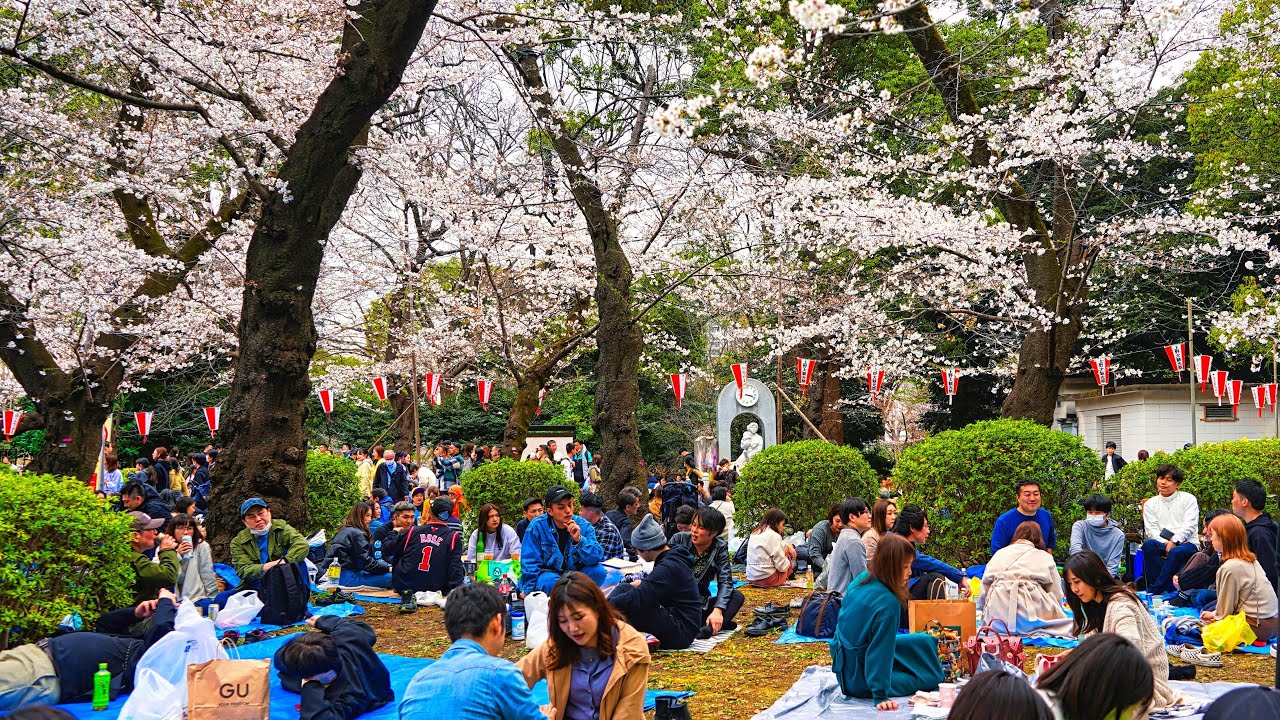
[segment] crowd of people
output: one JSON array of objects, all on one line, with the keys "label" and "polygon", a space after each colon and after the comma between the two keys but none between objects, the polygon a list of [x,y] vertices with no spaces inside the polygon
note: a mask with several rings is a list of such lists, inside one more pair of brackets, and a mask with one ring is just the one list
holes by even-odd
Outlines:
[{"label": "crowd of people", "polygon": [[[900,697],[937,688],[944,678],[935,637],[906,631],[908,602],[971,593],[968,570],[982,578],[976,601],[987,622],[1002,620],[1014,633],[1082,638],[1080,646],[1031,685],[993,671],[976,677],[961,693],[953,719],[995,717],[984,693],[1008,697],[1009,707],[1028,707],[1025,717],[1136,717],[1137,709],[1169,707],[1178,699],[1168,680],[1194,676],[1194,665],[1211,663],[1210,653],[1189,648],[1179,656],[1193,666],[1171,666],[1162,631],[1121,567],[1140,568],[1138,588],[1201,611],[1202,624],[1240,613],[1260,639],[1273,638],[1277,628],[1275,553],[1277,525],[1265,512],[1266,491],[1256,479],[1236,483],[1231,506],[1200,518],[1198,499],[1181,490],[1182,472],[1169,464],[1157,468],[1154,495],[1143,504],[1142,563],[1125,559],[1126,535],[1112,519],[1109,499],[1096,493],[1084,499],[1085,518],[1071,526],[1070,553],[1060,573],[1053,556],[1058,530],[1034,480],[1017,483],[1015,506],[991,522],[991,559],[983,568],[958,569],[921,551],[931,534],[926,509],[888,497],[841,499],[807,532],[790,528],[785,511],[769,507],[743,537],[735,537],[732,465],[704,475],[690,459],[650,478],[647,505],[642,488],[624,488],[610,508],[595,491],[591,457],[579,442],[570,447],[565,482],[523,502],[517,524],[507,525],[503,508],[487,503],[474,512],[475,528],[464,534],[461,517],[468,512],[458,477],[493,455],[446,442],[435,450],[427,481],[402,453],[350,449],[368,489],[320,554],[261,498],[245,498],[238,508],[243,528],[229,544],[234,584],[215,573],[196,492],[206,487],[217,449],[191,455],[185,468],[172,465],[174,453],[159,447],[125,482],[112,455],[100,491],[117,490],[120,509],[131,516],[135,605],[103,616],[92,632],[74,632],[0,654],[0,709],[81,700],[91,686],[91,668],[71,657],[84,653],[105,659],[119,689],[128,691],[138,656],[172,627],[174,603],[217,604],[312,561],[322,571],[336,567],[338,586],[388,588],[399,594],[401,612],[415,612],[420,591],[445,595],[445,627],[453,644],[440,661],[415,676],[400,703],[401,716],[446,709],[468,717],[641,718],[651,650],[681,649],[735,627],[746,598],[734,585],[736,563],[751,586],[768,589],[789,583],[807,566],[816,590],[838,593],[843,599],[829,650],[842,692],[892,710]],[[376,636],[366,624],[337,618],[311,618],[317,631],[285,645],[275,657],[286,687],[302,694],[302,718],[349,718],[392,701],[385,669],[372,649]],[[512,598],[537,592],[549,596],[549,641],[514,666],[500,658]],[[516,567],[513,594],[504,596],[474,570],[483,561]],[[757,610],[746,634],[763,635],[789,624],[773,603]],[[647,573],[611,577],[608,560],[645,563]],[[527,688],[543,678],[549,682],[551,706],[535,707]],[[1112,683],[1099,668],[1134,668],[1123,684]],[[529,462],[558,462],[555,446],[532,452]]]}]

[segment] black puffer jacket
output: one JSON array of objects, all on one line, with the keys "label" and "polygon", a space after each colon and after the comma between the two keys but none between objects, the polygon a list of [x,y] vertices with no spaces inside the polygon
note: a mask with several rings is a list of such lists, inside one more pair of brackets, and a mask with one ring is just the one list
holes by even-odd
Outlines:
[{"label": "black puffer jacket", "polygon": [[320,570],[328,567],[335,558],[341,568],[353,571],[361,571],[371,574],[382,574],[390,571],[390,564],[374,558],[370,536],[358,528],[344,525],[338,532],[330,543]]}]

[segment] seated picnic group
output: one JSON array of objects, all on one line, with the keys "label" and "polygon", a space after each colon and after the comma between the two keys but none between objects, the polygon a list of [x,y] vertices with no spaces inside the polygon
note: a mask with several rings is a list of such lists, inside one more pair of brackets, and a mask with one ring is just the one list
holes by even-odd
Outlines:
[{"label": "seated picnic group", "polygon": [[[945,597],[951,583],[964,598],[971,594],[965,573],[920,551],[930,536],[928,517],[920,506],[848,498],[836,504],[798,547],[787,540],[784,511],[769,508],[734,554],[726,538],[725,489],[675,513],[640,513],[641,493],[624,488],[610,513],[594,493],[575,494],[559,484],[523,504],[523,517],[513,529],[503,521],[500,508],[486,504],[476,513],[478,528],[464,540],[455,498],[355,504],[326,550],[320,569],[337,564],[342,585],[393,589],[404,613],[416,611],[415,594],[427,590],[447,595],[443,622],[452,644],[440,659],[414,675],[399,702],[404,719],[446,711],[463,718],[642,719],[651,650],[678,650],[733,628],[745,597],[734,585],[732,562],[744,563],[747,583],[765,589],[786,584],[806,557],[818,588],[843,596],[829,652],[843,694],[872,700],[879,710],[897,710],[897,698],[935,689],[945,679],[934,636],[905,632],[908,601]],[[1036,690],[1015,688],[1006,672],[983,672],[963,690],[950,717],[1137,718],[1178,701],[1169,680],[1194,677],[1194,667],[1170,667],[1163,632],[1133,588],[1119,580],[1126,539],[1105,496],[1092,494],[1083,501],[1086,516],[1071,527],[1070,553],[1061,576],[1051,553],[1058,541],[1053,518],[1042,506],[1039,484],[1024,480],[1016,486],[1017,505],[996,519],[977,604],[989,623],[1000,619],[1015,634],[1079,637],[1083,642],[1039,678]],[[239,508],[244,528],[229,545],[238,585],[219,593],[207,545],[193,516],[183,513],[166,519],[131,509],[136,604],[101,616],[92,632],[70,632],[0,652],[0,711],[87,700],[99,661],[108,664],[113,694],[131,691],[139,657],[173,627],[176,603],[223,604],[238,591],[258,588],[274,573],[304,566],[309,542],[258,498],[248,498]],[[1142,582],[1149,592],[1200,610],[1203,623],[1241,613],[1260,640],[1274,637],[1277,628],[1276,523],[1263,511],[1267,493],[1257,480],[1241,480],[1234,488],[1231,511],[1211,512],[1201,528],[1197,498],[1180,490],[1182,472],[1164,464],[1157,469],[1156,494],[1143,504]],[[300,633],[275,653],[282,686],[299,694],[302,720],[347,720],[394,701],[389,674],[373,648],[377,637],[367,623],[325,615],[306,620],[319,632]],[[519,592],[547,594],[549,639],[514,665],[501,657],[509,623],[509,599],[488,582],[467,582],[465,564],[481,560],[519,563]],[[606,559],[638,557],[653,568],[606,587]],[[758,636],[787,625],[785,608],[771,605],[758,609],[748,634]],[[1207,653],[1188,646],[1180,656],[1193,664],[1215,664]],[[529,691],[546,679],[550,703],[539,708]],[[1127,678],[1125,683],[1090,682],[1099,672]]]}]

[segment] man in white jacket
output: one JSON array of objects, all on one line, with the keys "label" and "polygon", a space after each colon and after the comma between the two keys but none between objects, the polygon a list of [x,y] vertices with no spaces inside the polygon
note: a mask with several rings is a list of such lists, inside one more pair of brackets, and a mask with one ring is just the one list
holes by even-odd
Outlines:
[{"label": "man in white jacket", "polygon": [[1179,573],[1187,561],[1197,550],[1194,542],[1199,521],[1198,501],[1192,494],[1178,490],[1184,476],[1177,467],[1165,464],[1156,469],[1156,486],[1159,494],[1148,499],[1143,505],[1143,517],[1145,540],[1142,546],[1143,556],[1143,576],[1148,591],[1152,593],[1173,592],[1172,577]]}]

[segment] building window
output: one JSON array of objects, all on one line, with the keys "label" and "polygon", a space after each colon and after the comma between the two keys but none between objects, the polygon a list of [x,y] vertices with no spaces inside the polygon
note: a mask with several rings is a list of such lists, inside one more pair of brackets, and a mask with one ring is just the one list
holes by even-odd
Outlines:
[{"label": "building window", "polygon": [[1098,434],[1101,448],[1105,448],[1108,442],[1114,442],[1117,447],[1117,454],[1123,455],[1123,450],[1121,440],[1121,433],[1122,423],[1120,414],[1104,415],[1098,417]]},{"label": "building window", "polygon": [[1218,405],[1215,403],[1202,404],[1204,421],[1208,422],[1215,421],[1219,422],[1230,421],[1234,421],[1237,419],[1233,412],[1233,407],[1229,404]]}]

